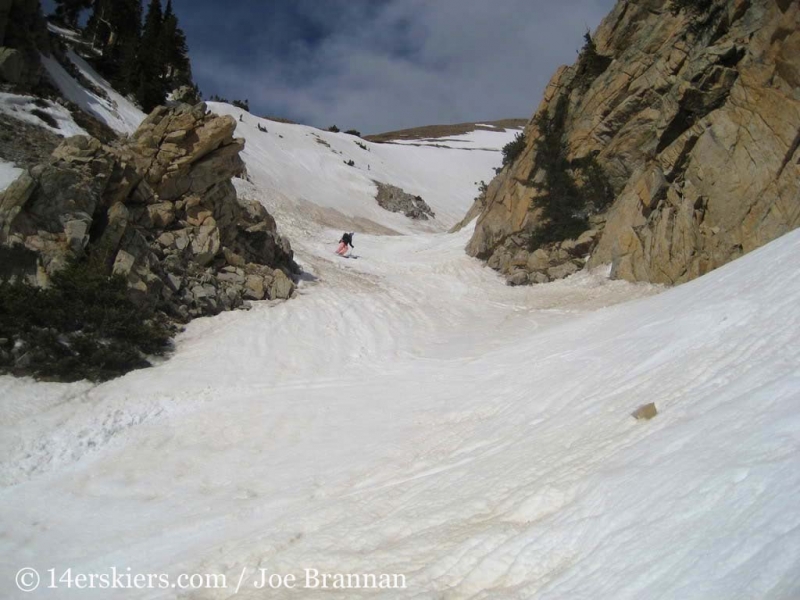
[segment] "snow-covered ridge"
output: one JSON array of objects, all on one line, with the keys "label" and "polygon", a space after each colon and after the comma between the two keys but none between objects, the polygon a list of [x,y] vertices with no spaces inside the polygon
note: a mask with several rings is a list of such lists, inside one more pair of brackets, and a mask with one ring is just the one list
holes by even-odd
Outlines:
[{"label": "snow-covered ridge", "polygon": [[[493,178],[495,168],[501,163],[500,149],[517,134],[517,130],[493,131],[479,130],[460,136],[445,147],[396,144],[374,143],[346,133],[333,133],[302,125],[280,123],[258,117],[228,104],[208,102],[209,109],[220,114],[229,114],[239,121],[235,135],[246,139],[244,157],[251,179],[264,194],[267,208],[281,210],[286,207],[272,205],[268,197],[281,197],[283,202],[310,204],[318,208],[334,210],[351,219],[359,219],[398,233],[421,231],[445,231],[463,217],[477,194],[479,181]],[[395,185],[414,195],[420,195],[434,210],[436,217],[434,221],[418,223],[380,208],[375,201],[376,189],[374,180]]]}]

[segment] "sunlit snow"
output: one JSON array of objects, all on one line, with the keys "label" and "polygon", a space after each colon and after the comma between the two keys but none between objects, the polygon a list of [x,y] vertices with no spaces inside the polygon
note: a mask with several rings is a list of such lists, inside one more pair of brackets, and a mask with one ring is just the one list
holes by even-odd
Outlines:
[{"label": "sunlit snow", "polygon": [[[696,281],[670,290],[609,280],[605,269],[540,286],[513,288],[462,250],[472,232],[443,233],[466,213],[481,181],[491,179],[502,147],[517,131],[459,135],[459,143],[494,151],[365,143],[352,136],[262,120],[224,104],[210,104],[213,110],[243,117],[236,134],[246,137],[247,180],[236,180],[239,193],[265,203],[291,241],[306,272],[295,299],[193,321],[178,338],[175,355],[156,366],[101,385],[40,383],[0,377],[0,512],[2,519],[0,581],[10,582],[21,567],[98,572],[115,567],[141,573],[224,573],[231,587],[179,593],[173,589],[93,592],[102,598],[405,598],[670,599],[795,598],[800,595],[800,274],[796,266],[800,232],[792,233]],[[401,573],[408,579],[405,590],[255,590],[261,568],[284,574],[311,568],[333,573]],[[423,196],[438,217],[421,225],[377,207],[373,178]],[[356,230],[354,260],[332,254],[343,230]],[[630,412],[651,401],[660,413],[651,421],[635,421]],[[42,597],[87,598],[92,591],[39,590]],[[9,597],[31,597],[3,582]],[[235,596],[233,588],[243,573],[245,583]]]}]

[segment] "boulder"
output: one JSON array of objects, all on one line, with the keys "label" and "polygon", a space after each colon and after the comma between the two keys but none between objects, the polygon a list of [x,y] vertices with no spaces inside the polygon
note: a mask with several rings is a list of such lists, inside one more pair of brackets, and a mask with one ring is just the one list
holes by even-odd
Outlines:
[{"label": "boulder", "polygon": [[174,243],[174,247],[180,252],[181,252],[188,248],[192,242],[193,236],[193,229],[189,228],[185,228],[183,229],[177,230],[170,232],[173,237]]},{"label": "boulder", "polygon": [[165,281],[171,290],[175,292],[179,292],[183,286],[183,279],[180,275],[167,271]]},{"label": "boulder", "polygon": [[430,218],[436,218],[434,212],[420,196],[410,194],[398,187],[380,182],[374,181],[377,187],[376,200],[381,207],[392,212],[400,212],[410,219],[421,220],[427,220]]},{"label": "boulder", "polygon": [[81,254],[88,244],[89,238],[89,228],[91,224],[91,218],[87,215],[82,215],[81,218],[75,218],[68,220],[64,223],[64,234],[67,246],[72,254],[77,255]]},{"label": "boulder", "polygon": [[246,277],[244,285],[245,290],[244,295],[245,298],[251,300],[263,300],[267,295],[267,287],[264,279],[262,276],[255,274],[251,274]]},{"label": "boulder", "polygon": [[190,225],[199,227],[209,218],[213,218],[213,210],[201,204],[198,203],[190,205],[188,204],[185,212],[186,216],[186,222]]},{"label": "boulder", "polygon": [[127,277],[132,271],[136,261],[136,257],[125,250],[119,250],[116,255],[113,266],[112,272],[117,275],[121,275]]},{"label": "boulder", "polygon": [[550,265],[550,254],[541,248],[539,248],[529,255],[526,265],[529,271],[538,271],[547,269]]},{"label": "boulder", "polygon": [[295,286],[291,279],[280,269],[276,269],[274,272],[274,276],[269,288],[269,297],[272,299],[288,299],[292,294],[295,288]]},{"label": "boulder", "polygon": [[550,280],[555,280],[562,279],[579,271],[581,269],[572,262],[567,262],[547,269],[547,274]]},{"label": "boulder", "polygon": [[228,248],[224,246],[223,253],[227,264],[236,267],[243,267],[247,264],[244,258],[234,252]]},{"label": "boulder", "polygon": [[150,221],[155,228],[163,229],[171,225],[175,218],[175,210],[174,203],[166,201],[168,202],[161,202],[148,205],[147,210]]},{"label": "boulder", "polygon": [[657,409],[655,404],[652,402],[641,406],[634,411],[631,415],[637,420],[649,420],[655,417],[658,413]]},{"label": "boulder", "polygon": [[13,225],[16,218],[26,205],[35,190],[37,183],[35,179],[26,171],[21,174],[0,196],[0,243],[9,243]]},{"label": "boulder", "polygon": [[173,90],[171,96],[171,100],[179,104],[185,104],[194,105],[200,101],[197,91],[194,87],[185,85]]},{"label": "boulder", "polygon": [[234,284],[242,286],[246,285],[247,279],[241,269],[235,269],[230,271],[226,267],[222,272],[218,273],[217,278],[220,281]]},{"label": "boulder", "polygon": [[220,237],[220,233],[212,217],[209,222],[198,228],[194,232],[193,238],[191,242],[191,250],[194,256],[194,260],[201,266],[206,266],[215,258],[221,249]]},{"label": "boulder", "polygon": [[551,280],[546,273],[538,272],[529,274],[529,283],[536,284],[547,283]]},{"label": "boulder", "polygon": [[514,286],[526,285],[529,281],[529,276],[528,272],[522,269],[517,269],[508,276],[506,280],[507,285]]}]

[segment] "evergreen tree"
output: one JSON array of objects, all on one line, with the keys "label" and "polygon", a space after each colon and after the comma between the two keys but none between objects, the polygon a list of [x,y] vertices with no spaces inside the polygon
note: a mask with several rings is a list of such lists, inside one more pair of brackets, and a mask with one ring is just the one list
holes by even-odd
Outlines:
[{"label": "evergreen tree", "polygon": [[169,87],[176,88],[182,85],[192,85],[191,67],[188,55],[188,47],[185,34],[179,27],[177,17],[174,13],[172,6],[172,0],[168,0],[164,14],[161,35],[161,39],[164,55],[164,77]]},{"label": "evergreen tree", "polygon": [[249,105],[249,101],[250,100],[246,99],[244,101],[236,99],[235,99],[230,103],[234,106],[244,110],[248,112],[250,111]]},{"label": "evergreen tree", "polygon": [[165,101],[167,92],[183,85],[197,88],[193,83],[185,33],[180,28],[170,0],[162,13],[161,0],[149,0],[143,26],[142,21],[142,0],[61,0],[65,2],[93,2],[91,15],[86,30],[94,46],[101,54],[96,67],[122,94],[133,94],[143,109],[148,112]]},{"label": "evergreen tree", "polygon": [[162,34],[164,19],[160,0],[150,0],[143,29],[138,57],[138,84],[135,94],[137,99],[145,112],[149,112],[154,108],[164,102],[166,97],[165,64],[166,66],[164,42]]},{"label": "evergreen tree", "polygon": [[546,110],[537,115],[535,123],[540,136],[535,141],[535,160],[528,178],[528,183],[539,192],[533,201],[533,208],[540,209],[540,218],[529,239],[529,247],[532,251],[543,245],[576,237],[589,228],[589,215],[603,212],[613,203],[615,196],[613,188],[595,153],[576,159],[569,159],[569,150],[564,140],[568,111],[569,96],[563,93],[557,101],[552,116]]},{"label": "evergreen tree", "polygon": [[87,24],[87,32],[91,39],[95,48],[100,51],[101,56],[96,65],[117,90],[123,93],[130,93],[136,88],[138,67],[137,54],[141,32],[141,0],[95,0],[92,13]]},{"label": "evergreen tree", "polygon": [[[568,158],[568,152],[563,139],[568,107],[567,97],[563,94],[558,100],[552,117],[545,111],[539,114],[536,121],[539,137],[535,142],[536,158],[528,180],[539,193],[533,202],[534,206],[540,209],[540,222],[530,239],[530,248],[535,249],[545,244],[575,237],[588,228],[586,209],[586,201],[572,174],[572,165]],[[536,176],[541,170],[545,173],[542,181],[537,181]]]},{"label": "evergreen tree", "polygon": [[79,18],[82,12],[92,6],[93,0],[55,0],[55,17],[70,27],[77,28]]},{"label": "evergreen tree", "polygon": [[526,147],[526,140],[523,132],[519,132],[515,137],[514,140],[506,144],[502,149],[503,160],[502,161],[502,166],[504,167],[514,162]]},{"label": "evergreen tree", "polygon": [[583,93],[589,88],[592,84],[608,67],[613,60],[609,57],[604,56],[598,53],[596,45],[589,31],[584,34],[585,43],[579,55],[573,87]]}]

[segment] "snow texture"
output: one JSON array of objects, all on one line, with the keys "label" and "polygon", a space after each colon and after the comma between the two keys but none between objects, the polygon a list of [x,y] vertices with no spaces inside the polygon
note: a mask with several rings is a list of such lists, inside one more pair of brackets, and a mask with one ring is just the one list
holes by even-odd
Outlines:
[{"label": "snow texture", "polygon": [[[76,135],[86,135],[85,131],[75,123],[68,109],[58,104],[47,100],[30,96],[0,92],[0,112],[11,117],[43,128],[63,137],[70,137]],[[35,114],[35,112],[45,113],[57,123],[53,126],[43,119]]]},{"label": "snow texture", "polygon": [[[235,598],[304,598],[316,592],[253,589],[257,569],[300,574],[304,568],[343,573],[403,573],[407,589],[326,591],[325,598],[498,599],[787,599],[800,597],[800,277],[797,266],[799,230],[701,278],[670,290],[609,280],[606,272],[584,272],[551,284],[513,289],[462,250],[472,232],[438,233],[372,205],[372,177],[424,196],[445,229],[468,209],[478,181],[500,162],[499,152],[383,144],[361,150],[350,136],[260,120],[245,113],[236,134],[245,136],[249,181],[236,181],[240,193],[260,200],[275,214],[307,272],[295,299],[193,321],[178,338],[176,355],[156,366],[98,386],[0,378],[0,512],[2,519],[0,582],[10,582],[21,566],[89,573],[127,567],[136,573],[221,573],[234,583],[244,568],[248,579]],[[380,235],[356,229],[357,262],[333,256],[340,217],[407,235]],[[102,598],[233,598],[233,590],[205,590],[181,596],[174,590],[102,591]],[[635,421],[630,413],[652,401],[659,411],[651,421]],[[59,589],[53,598],[86,598],[88,591]],[[464,141],[497,148],[515,132],[495,142],[464,136]],[[240,115],[232,106],[212,104],[214,111]],[[6,597],[29,597],[6,585]]]},{"label": "snow texture", "polygon": [[107,125],[118,133],[127,134],[133,133],[146,116],[140,109],[129,100],[114,90],[109,83],[93,70],[91,66],[73,51],[68,49],[67,57],[77,68],[83,76],[104,93],[105,98],[84,87],[69,74],[54,58],[42,56],[42,62],[48,74],[64,96],[69,100]]},{"label": "snow texture", "polygon": [[[458,137],[455,149],[440,147],[423,147],[397,143],[373,143],[348,134],[329,132],[306,126],[286,124],[259,118],[228,104],[208,102],[211,111],[243,119],[237,126],[236,135],[246,139],[245,158],[251,178],[258,181],[260,191],[275,195],[296,206],[307,203],[317,208],[332,209],[343,215],[368,220],[396,232],[445,231],[461,219],[477,194],[480,180],[490,181],[494,174],[493,170],[501,161],[500,149],[517,134],[517,129],[498,132],[475,131]],[[413,222],[405,216],[391,213],[379,207],[375,199],[377,192],[374,180],[396,185],[412,195],[420,195],[436,214],[436,219],[425,223]],[[356,164],[351,167],[346,164],[350,159]],[[268,131],[259,131],[259,126]]]},{"label": "snow texture", "polygon": [[24,170],[17,167],[12,163],[7,162],[0,160],[0,192],[4,191],[22,172]]}]

